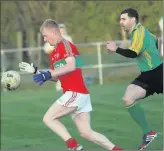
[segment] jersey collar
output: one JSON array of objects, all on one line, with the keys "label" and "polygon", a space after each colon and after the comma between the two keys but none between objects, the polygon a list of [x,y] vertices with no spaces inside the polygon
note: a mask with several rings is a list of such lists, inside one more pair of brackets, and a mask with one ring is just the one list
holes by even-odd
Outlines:
[{"label": "jersey collar", "polygon": [[63,36],[62,39],[58,41],[57,40],[57,44],[53,47],[56,49],[59,44],[60,43],[64,40]]},{"label": "jersey collar", "polygon": [[141,23],[137,23],[132,30],[131,33],[135,31],[135,30],[141,26],[142,26]]}]

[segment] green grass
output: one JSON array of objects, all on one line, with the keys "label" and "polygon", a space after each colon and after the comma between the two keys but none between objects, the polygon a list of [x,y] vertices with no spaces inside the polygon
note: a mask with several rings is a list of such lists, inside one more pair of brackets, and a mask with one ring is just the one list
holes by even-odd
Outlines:
[{"label": "green grass", "polygon": [[[66,149],[64,142],[55,134],[44,125],[42,121],[42,118],[49,107],[60,95],[60,93],[58,93],[53,89],[55,85],[51,84],[46,84],[41,87],[33,85],[26,89],[22,87],[15,91],[1,93],[1,149],[4,150],[10,149],[15,150],[53,150]],[[92,104],[94,109],[91,114],[92,118],[92,128],[97,131],[101,133],[106,135],[111,141],[126,149],[137,149],[141,141],[142,133],[140,128],[135,123],[124,107],[121,99],[125,90],[126,86],[129,82],[123,82],[119,84],[117,83],[111,83],[102,86],[98,85],[90,86],[89,89],[91,93]],[[147,148],[150,150],[162,150],[163,144],[163,104],[162,95],[155,95],[145,99],[141,101],[146,113],[147,118],[152,127],[159,133],[159,137]],[[76,130],[71,118],[67,117],[62,120],[62,121],[67,127],[72,136],[76,138],[87,150],[91,149],[94,150],[103,149],[81,138]]]}]

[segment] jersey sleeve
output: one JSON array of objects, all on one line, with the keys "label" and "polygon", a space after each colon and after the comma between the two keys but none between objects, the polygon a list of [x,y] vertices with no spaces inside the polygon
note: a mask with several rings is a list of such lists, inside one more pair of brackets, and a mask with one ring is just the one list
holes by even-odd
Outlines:
[{"label": "jersey sleeve", "polygon": [[50,67],[50,69],[53,70],[54,68],[51,62]]},{"label": "jersey sleeve", "polygon": [[49,56],[50,68],[52,71],[54,68],[51,60],[51,56]]},{"label": "jersey sleeve", "polygon": [[75,58],[76,68],[81,68],[82,66],[82,59],[76,47],[76,46],[71,43],[70,43],[66,40],[63,41],[64,46],[63,53],[63,58],[66,59],[68,57],[73,56]]},{"label": "jersey sleeve", "polygon": [[129,48],[130,50],[134,51],[138,54],[142,51],[144,43],[144,38],[145,34],[144,27],[142,27],[134,31],[134,36],[133,34],[132,42]]},{"label": "jersey sleeve", "polygon": [[63,57],[66,58],[71,56],[75,56],[76,55],[73,49],[73,45],[72,47],[71,45],[67,40],[63,40],[63,46],[64,44],[63,51]]}]

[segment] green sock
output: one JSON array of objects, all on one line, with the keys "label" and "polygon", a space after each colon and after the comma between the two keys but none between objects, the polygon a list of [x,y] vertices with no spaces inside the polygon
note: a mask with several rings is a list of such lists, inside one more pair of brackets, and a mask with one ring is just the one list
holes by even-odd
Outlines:
[{"label": "green sock", "polygon": [[145,114],[139,103],[135,103],[129,106],[127,106],[128,111],[132,117],[142,129],[144,133],[145,134],[151,131],[151,129],[146,120]]}]

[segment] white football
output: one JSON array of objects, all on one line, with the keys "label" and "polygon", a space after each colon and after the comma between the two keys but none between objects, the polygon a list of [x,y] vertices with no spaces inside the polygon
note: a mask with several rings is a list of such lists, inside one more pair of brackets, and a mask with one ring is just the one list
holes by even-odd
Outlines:
[{"label": "white football", "polygon": [[8,90],[14,90],[18,88],[21,82],[21,77],[19,73],[15,71],[11,70],[9,71],[7,71],[2,74],[1,81],[2,86]]}]

